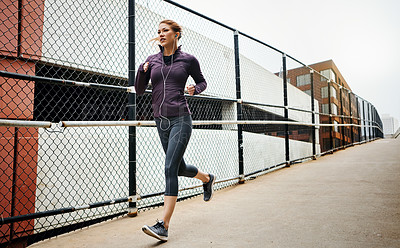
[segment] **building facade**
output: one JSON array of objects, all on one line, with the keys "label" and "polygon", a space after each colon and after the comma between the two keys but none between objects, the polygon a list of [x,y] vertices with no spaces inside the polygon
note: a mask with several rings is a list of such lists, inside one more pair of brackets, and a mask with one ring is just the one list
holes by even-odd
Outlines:
[{"label": "building facade", "polygon": [[391,137],[398,131],[399,127],[399,121],[395,118],[387,114],[383,114],[382,118],[384,130],[384,133],[385,137]]},{"label": "building facade", "polygon": [[[292,84],[309,95],[311,95],[311,83],[313,80],[314,92],[314,97],[319,103],[319,108],[314,110],[319,113],[321,124],[360,124],[359,116],[363,117],[364,109],[368,107],[359,102],[354,94],[351,93],[350,87],[335,64],[332,60],[316,63],[309,66],[321,74],[313,72],[308,68],[304,67],[288,70],[287,75],[288,83]],[[366,135],[361,133],[361,129],[354,127],[333,126],[335,127],[322,127],[320,130],[320,138],[321,150],[325,151],[350,144],[352,141],[361,139],[360,135]]]}]

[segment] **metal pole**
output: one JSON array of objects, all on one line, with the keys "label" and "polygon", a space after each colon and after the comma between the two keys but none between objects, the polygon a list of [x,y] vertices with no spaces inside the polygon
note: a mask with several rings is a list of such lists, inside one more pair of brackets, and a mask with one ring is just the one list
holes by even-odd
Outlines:
[{"label": "metal pole", "polygon": [[[14,139],[13,160],[13,164],[12,185],[12,189],[11,194],[12,192],[11,203],[11,217],[14,217],[18,215],[16,209],[16,202],[20,199],[16,199],[16,192],[18,191],[17,180],[18,176],[17,171],[18,161],[17,163],[18,151],[18,139],[19,141],[18,132],[19,128],[17,127],[16,126],[14,133]],[[13,224],[12,223],[9,227],[10,231],[9,238],[12,242],[14,235],[15,237],[14,230],[15,225]]]},{"label": "metal pole", "polygon": [[[377,122],[377,111],[375,107],[374,108],[374,122],[378,123]],[[376,127],[374,130],[374,138],[377,138],[378,136],[378,130]]]},{"label": "metal pole", "polygon": [[[370,105],[371,119],[370,125],[373,126],[375,126],[374,119],[374,107],[371,103]],[[371,129],[371,138],[374,139],[375,135],[375,127],[370,127]]]},{"label": "metal pole", "polygon": [[369,140],[373,139],[372,138],[372,128],[371,124],[372,126],[371,117],[371,105],[368,101],[367,105],[368,107],[368,115],[369,131]]},{"label": "metal pole", "polygon": [[92,88],[106,90],[111,90],[127,92],[133,93],[135,92],[134,87],[127,87],[112,85],[102,84],[96,83],[84,82],[69,80],[60,79],[47,77],[38,76],[22,74],[0,70],[0,76],[9,78],[26,80],[27,81],[33,81],[46,83],[58,85],[74,86],[79,87]]},{"label": "metal pole", "polygon": [[[357,96],[355,95],[356,102],[357,114],[358,119],[357,120],[357,124],[360,125],[361,125],[361,120],[360,111],[359,100]],[[358,132],[358,142],[361,142],[361,127],[359,128],[357,128]]]},{"label": "metal pole", "polygon": [[[349,105],[349,110],[350,120],[350,124],[354,124],[353,122],[353,118],[352,114],[353,116],[352,107],[352,96],[350,91],[348,91]],[[351,137],[351,143],[353,146],[354,142],[354,127],[352,126],[350,127]]]},{"label": "metal pole", "polygon": [[[234,125],[238,124],[243,125],[283,125],[288,124],[286,125],[307,126],[320,126],[324,127],[337,126],[348,126],[348,124],[314,124],[302,122],[290,121],[267,121],[245,120],[240,121],[236,120],[223,120],[219,121],[211,120],[206,120],[204,121],[193,121],[192,124],[193,126],[200,125]],[[121,126],[156,126],[155,121],[63,121],[58,124],[61,124],[61,127],[88,127]],[[358,126],[357,124],[352,126]]]},{"label": "metal pole", "polygon": [[[128,10],[129,17],[128,18],[128,41],[129,45],[128,58],[129,62],[128,85],[130,86],[134,86],[135,78],[135,0],[130,0]],[[136,126],[129,126],[129,195],[132,196],[136,195]],[[137,94],[133,93],[128,95],[128,120],[136,120],[136,95]],[[136,201],[129,202],[128,216],[133,217],[137,215],[137,210]]]},{"label": "metal pole", "polygon": [[[378,127],[380,126],[378,117],[378,113],[376,108],[374,108],[374,117],[376,124]],[[379,136],[379,130],[380,129],[376,128],[375,133],[375,137],[378,138]]]},{"label": "metal pole", "polygon": [[[311,82],[311,104],[312,120],[312,124],[315,124],[315,118],[314,95],[314,70],[310,70]],[[312,138],[312,148],[313,160],[316,160],[316,139],[315,130],[316,130],[315,126],[312,126],[311,130],[313,131],[311,132]]]},{"label": "metal pole", "polygon": [[0,225],[8,224],[23,221],[35,219],[62,214],[73,212],[81,210],[97,208],[99,207],[117,204],[133,200],[135,200],[130,197],[124,197],[126,198],[121,198],[105,201],[90,204],[81,206],[69,207],[64,208],[45,211],[41,212],[37,212],[29,214],[21,215],[12,215],[12,217],[8,217],[0,219]]},{"label": "metal pole", "polygon": [[[374,113],[374,119],[376,123],[378,123],[377,112],[376,108],[374,106],[374,111],[375,115]],[[378,130],[376,127],[375,132],[375,136],[377,139],[378,135]]]},{"label": "metal pole", "polygon": [[[235,61],[235,65],[236,87],[236,97],[238,100],[241,99],[241,87],[240,76],[239,47],[239,32],[236,30],[234,33],[234,41]],[[242,124],[238,124],[238,149],[239,171],[239,183],[242,184],[245,182],[244,173],[243,149],[243,132],[242,128],[243,128]],[[242,105],[239,101],[237,104],[237,120],[240,121],[242,120]]]},{"label": "metal pole", "polygon": [[51,122],[43,121],[38,121],[20,120],[1,119],[0,120],[0,128],[1,126],[12,127],[33,127],[50,128],[52,124]]},{"label": "metal pole", "polygon": [[[372,125],[374,126],[376,125],[375,120],[375,108],[372,104]],[[373,127],[373,132],[372,132],[374,140],[376,137],[376,129],[377,128]]]},{"label": "metal pole", "polygon": [[[344,124],[343,111],[343,103],[342,90],[342,86],[340,85],[339,84],[340,101],[341,117],[341,124]],[[345,145],[345,131],[344,127],[342,127],[340,128],[341,132],[341,140],[340,144],[343,148]]]},{"label": "metal pole", "polygon": [[[286,54],[282,54],[283,70],[283,76],[284,104],[285,107],[284,112],[284,117],[287,122],[288,120],[288,98],[287,91],[286,64]],[[287,167],[290,167],[290,158],[289,153],[290,155],[289,140],[289,129],[287,124],[285,124],[285,155],[286,163]]]},{"label": "metal pole", "polygon": [[[379,124],[377,118],[377,111],[375,107],[373,109],[374,116],[373,114],[374,124],[375,126],[379,126]],[[378,128],[376,127],[374,127],[374,138],[378,138],[379,134],[378,136]]]},{"label": "metal pole", "polygon": [[366,122],[365,106],[365,102],[366,101],[362,100],[363,104],[363,116],[364,132],[364,141],[368,140],[367,139],[367,135]]},{"label": "metal pole", "polygon": [[[331,81],[329,80],[327,84],[328,84],[328,108],[329,120],[329,124],[333,124],[332,116],[331,103]],[[330,129],[330,143],[332,151],[334,149],[334,145],[333,138],[334,127],[332,126]]]},{"label": "metal pole", "polygon": [[[374,116],[375,118],[374,119],[378,126],[380,126],[378,124],[377,111],[375,107],[374,108],[375,115]],[[375,136],[376,138],[379,137],[378,130],[376,127],[375,132]]]}]

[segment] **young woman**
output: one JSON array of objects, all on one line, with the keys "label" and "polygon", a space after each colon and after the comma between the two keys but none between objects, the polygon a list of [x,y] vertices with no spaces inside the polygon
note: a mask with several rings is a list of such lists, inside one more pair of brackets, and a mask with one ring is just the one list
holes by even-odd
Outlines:
[{"label": "young woman", "polygon": [[167,241],[170,220],[174,210],[178,194],[178,176],[193,177],[202,181],[204,190],[204,201],[208,201],[212,198],[215,179],[214,174],[207,174],[201,171],[194,166],[185,163],[183,156],[191,135],[192,129],[192,122],[191,113],[188,107],[187,101],[184,95],[184,90],[188,77],[191,76],[197,85],[188,85],[187,90],[190,95],[198,94],[206,89],[207,84],[201,72],[198,60],[194,56],[181,51],[180,45],[178,48],[178,40],[182,37],[181,32],[181,27],[175,22],[171,20],[164,20],[160,22],[158,29],[158,37],[154,39],[160,42],[160,52],[156,54],[149,56],[143,64],[141,64],[138,70],[135,85],[136,93],[139,95],[143,94],[148,84],[150,78],[152,82],[152,102],[153,112],[162,146],[166,155],[165,162],[165,176],[166,182],[164,198],[164,209],[162,218],[153,226],[143,226],[142,230],[147,234],[163,241]]}]

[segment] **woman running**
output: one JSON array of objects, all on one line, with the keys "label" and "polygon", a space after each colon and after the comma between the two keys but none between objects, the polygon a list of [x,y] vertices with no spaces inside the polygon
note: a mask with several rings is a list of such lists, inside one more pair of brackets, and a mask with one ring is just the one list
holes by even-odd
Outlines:
[{"label": "woman running", "polygon": [[204,201],[211,200],[213,193],[213,185],[215,181],[215,175],[204,173],[194,166],[185,163],[183,156],[191,135],[192,129],[192,120],[191,115],[184,92],[185,85],[189,76],[193,78],[196,84],[187,86],[187,90],[190,95],[194,95],[199,94],[206,89],[207,84],[202,74],[198,61],[194,56],[182,51],[180,45],[178,48],[178,41],[182,37],[181,28],[177,23],[171,20],[164,20],[160,22],[158,29],[158,37],[153,40],[159,40],[160,46],[160,52],[156,54],[149,56],[144,63],[140,65],[137,74],[135,85],[136,93],[139,95],[143,94],[146,89],[150,78],[152,83],[152,101],[153,113],[157,127],[162,146],[166,155],[165,162],[165,177],[166,181],[164,199],[164,209],[162,218],[153,226],[143,226],[142,230],[147,234],[163,241],[168,241],[168,231],[171,218],[176,204],[178,193],[178,176],[182,176],[196,178],[203,182],[204,194]]}]

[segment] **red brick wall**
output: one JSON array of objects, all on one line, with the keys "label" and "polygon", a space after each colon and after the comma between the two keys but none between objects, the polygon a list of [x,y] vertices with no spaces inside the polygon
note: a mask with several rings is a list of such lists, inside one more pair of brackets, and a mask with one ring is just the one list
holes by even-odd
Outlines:
[{"label": "red brick wall", "polygon": [[[34,90],[34,82],[0,77],[0,118],[11,119],[33,119]],[[17,73],[31,75],[35,75],[35,64],[32,62],[25,62],[20,60],[12,59],[6,59],[4,60],[0,60],[0,70]]]},{"label": "red brick wall", "polygon": [[[0,197],[0,211],[3,218],[10,217],[11,215],[11,208],[12,190],[13,180],[12,182],[13,174],[13,167],[12,167],[14,160],[14,149],[15,139],[14,141],[15,128],[11,127],[0,127],[0,157],[1,161],[0,182],[0,193],[2,197]],[[10,234],[10,225],[0,225],[0,236],[6,235]],[[9,239],[0,239],[1,244]]]},{"label": "red brick wall", "polygon": [[[326,61],[310,65],[310,67],[319,72],[328,69],[332,69],[336,73],[337,79],[337,83],[340,81],[342,85],[346,88],[351,90],[349,86],[336,66],[332,60]],[[318,111],[321,111],[321,104],[328,104],[329,100],[328,98],[322,98],[321,92],[321,88],[327,87],[327,81],[322,81],[320,75],[314,72],[314,97],[319,103],[319,107]],[[303,91],[310,90],[312,85],[306,85],[297,87],[297,81],[296,83],[297,76],[311,73],[309,68],[303,67],[298,68],[294,69],[288,71],[287,78],[290,79],[290,83],[298,88]],[[342,90],[343,115],[350,116],[349,101],[348,91]],[[337,93],[337,98],[331,97],[331,103],[334,103],[337,107],[338,115],[341,115],[340,92],[338,85],[334,84],[330,85],[335,88]],[[351,141],[350,137],[351,135],[350,128],[345,128],[344,135],[334,132],[333,137],[349,142]],[[321,132],[320,139],[320,143],[322,147],[324,147],[323,140],[330,137],[330,132]],[[357,117],[357,111],[355,99],[352,99],[352,116]],[[328,117],[320,116],[320,123],[329,123]],[[332,117],[332,121],[337,121],[338,123],[342,123],[342,119],[339,117]],[[358,134],[358,130],[356,127],[354,131],[355,138]],[[343,123],[351,123],[350,119],[345,119]],[[339,129],[340,133],[342,130],[340,127]]]},{"label": "red brick wall", "polygon": [[[0,191],[2,196],[0,200],[0,210],[3,218],[33,213],[35,209],[36,180],[37,174],[38,129],[34,128],[24,128],[0,127]],[[22,74],[35,75],[35,61],[41,58],[43,26],[44,0],[21,0],[21,7],[18,0],[1,0],[0,21],[0,54],[8,58],[0,57],[0,70]],[[0,119],[32,120],[34,105],[34,82],[0,77]],[[10,225],[1,225],[0,230],[0,243],[8,242],[10,238],[16,238],[32,233],[34,220],[20,222]]]},{"label": "red brick wall", "polygon": [[2,34],[0,37],[0,52],[2,55],[17,56],[18,38],[18,1],[14,0],[2,0],[1,4],[0,19],[0,30]]},{"label": "red brick wall", "polygon": [[[0,54],[13,57],[17,57],[19,55],[23,58],[39,59],[41,55],[43,29],[44,7],[44,0],[22,0],[20,7],[18,4],[19,0],[1,0],[0,25],[0,30],[4,34],[0,36]],[[21,20],[18,19],[19,11],[18,13],[19,7],[21,10]],[[19,22],[20,20],[20,32],[19,29]],[[20,40],[20,44],[18,44],[18,40]]]}]

